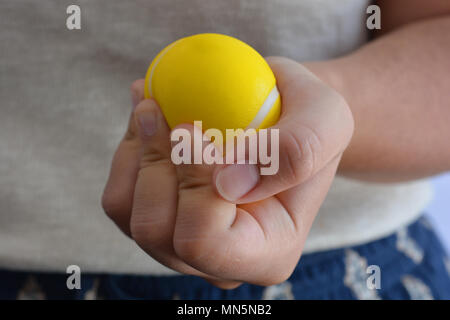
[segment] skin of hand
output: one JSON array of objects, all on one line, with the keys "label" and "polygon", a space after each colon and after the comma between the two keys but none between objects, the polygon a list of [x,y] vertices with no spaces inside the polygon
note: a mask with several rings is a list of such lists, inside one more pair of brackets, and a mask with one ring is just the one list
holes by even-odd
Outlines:
[{"label": "skin of hand", "polygon": [[[134,238],[145,251],[164,264],[183,273],[198,275],[223,288],[233,288],[243,281],[261,284],[278,283],[287,278],[297,261],[309,228],[334,176],[334,172],[353,126],[345,101],[299,65],[283,59],[272,59],[271,64],[278,79],[283,100],[283,116],[279,124],[281,137],[281,169],[279,175],[243,181],[238,185],[246,188],[229,188],[226,176],[238,177],[248,169],[234,166],[210,168],[200,166],[173,168],[167,157],[169,131],[156,104],[151,100],[142,101],[143,80],[133,84],[133,105],[137,106],[130,120],[129,128],[114,157],[110,176],[102,200],[106,212],[126,234]],[[355,134],[340,163],[340,173],[354,178],[375,181],[398,181],[412,179],[449,170],[448,127],[447,121],[449,85],[447,52],[450,47],[448,33],[442,32],[450,27],[450,2],[439,0],[406,0],[391,1],[379,0],[377,4],[382,8],[382,37],[347,56],[333,60],[306,64],[307,68],[345,97],[351,107],[356,124]],[[319,106],[316,119],[328,111],[328,130],[342,130],[323,135],[326,122],[314,121],[314,104]],[[141,127],[138,119],[154,112],[155,123]],[[339,116],[335,120],[333,111],[340,110]],[[226,175],[220,174],[221,170],[229,170]]]},{"label": "skin of hand", "polygon": [[[300,64],[286,58],[269,58],[268,62],[275,74],[282,99],[282,114],[275,128],[279,129],[279,139],[280,160],[278,173],[272,176],[260,176],[257,165],[174,165],[171,160],[170,130],[156,102],[151,99],[143,99],[143,80],[136,81],[132,86],[134,108],[127,131],[114,156],[109,179],[106,185],[102,200],[103,207],[108,216],[147,253],[161,263],[172,269],[185,274],[197,275],[222,288],[233,288],[244,282],[262,285],[271,285],[285,281],[298,263],[308,232],[334,177],[341,156],[351,139],[353,131],[353,118],[349,107],[342,96],[328,86]],[[191,131],[199,129],[187,124],[179,126]]]},{"label": "skin of hand", "polygon": [[346,100],[351,108],[355,123],[354,135],[340,162],[338,173],[351,178],[367,181],[388,183],[414,180],[442,173],[450,170],[450,149],[449,145],[450,129],[448,122],[450,118],[450,61],[448,55],[450,45],[450,1],[440,0],[423,1],[419,0],[380,0],[376,2],[381,7],[381,30],[375,33],[375,39],[345,56],[330,60],[304,63],[307,68],[341,94]]}]

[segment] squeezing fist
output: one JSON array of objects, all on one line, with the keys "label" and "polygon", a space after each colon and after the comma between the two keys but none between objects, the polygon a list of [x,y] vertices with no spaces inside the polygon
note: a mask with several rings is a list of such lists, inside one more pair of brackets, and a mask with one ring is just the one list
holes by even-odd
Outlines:
[{"label": "squeezing fist", "polygon": [[[222,288],[232,288],[243,282],[264,285],[280,283],[289,277],[299,260],[309,229],[334,177],[341,156],[351,138],[353,131],[353,119],[349,108],[344,99],[301,65],[285,58],[269,58],[268,62],[275,74],[282,99],[282,112],[279,122],[271,128],[279,128],[279,171],[274,175],[262,176],[257,164],[236,164],[224,165],[190,164],[174,165],[171,159],[170,130],[156,102],[151,99],[143,99],[144,81],[139,79],[132,85],[134,110],[130,120],[128,129],[115,154],[108,182],[105,188],[102,204],[109,217],[147,253],[162,264],[182,273],[200,276]],[[182,127],[192,132],[199,129],[184,123]]]}]

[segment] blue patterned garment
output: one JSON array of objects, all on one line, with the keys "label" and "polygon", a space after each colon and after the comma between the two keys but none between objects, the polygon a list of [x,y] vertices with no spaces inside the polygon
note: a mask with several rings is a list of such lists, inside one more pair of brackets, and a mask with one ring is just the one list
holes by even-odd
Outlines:
[{"label": "blue patterned garment", "polygon": [[157,277],[153,276],[108,275],[81,275],[81,289],[68,290],[66,286],[67,274],[32,273],[9,271],[0,271],[0,299],[450,299],[450,261],[434,232],[424,217],[409,226],[399,230],[395,234],[370,243],[353,247],[304,255],[289,280],[278,285],[264,287],[246,284],[234,290],[221,290],[196,277],[188,276]]}]

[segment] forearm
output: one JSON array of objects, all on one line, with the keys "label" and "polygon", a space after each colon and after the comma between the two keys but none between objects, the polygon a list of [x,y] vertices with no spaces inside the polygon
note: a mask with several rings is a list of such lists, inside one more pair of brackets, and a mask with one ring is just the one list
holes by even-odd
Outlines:
[{"label": "forearm", "polygon": [[349,104],[355,120],[355,131],[351,143],[344,153],[338,173],[362,179],[381,181],[395,181],[413,179],[431,175],[450,170],[450,32],[450,16],[408,25],[369,43],[356,52],[339,59],[305,64],[313,72],[343,95]]}]

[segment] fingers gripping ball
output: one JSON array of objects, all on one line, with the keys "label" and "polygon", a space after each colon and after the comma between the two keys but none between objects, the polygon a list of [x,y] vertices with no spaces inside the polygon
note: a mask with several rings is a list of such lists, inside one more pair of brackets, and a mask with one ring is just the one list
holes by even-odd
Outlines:
[{"label": "fingers gripping ball", "polygon": [[275,124],[278,120],[280,113],[280,95],[277,89],[275,76],[264,58],[250,46],[241,41],[226,35],[214,34],[199,34],[177,40],[165,48],[155,58],[148,69],[145,81],[145,98],[152,97],[157,101],[171,129],[182,123],[190,123],[201,120],[203,129],[215,128],[221,130],[224,135],[226,129],[266,128]]}]

